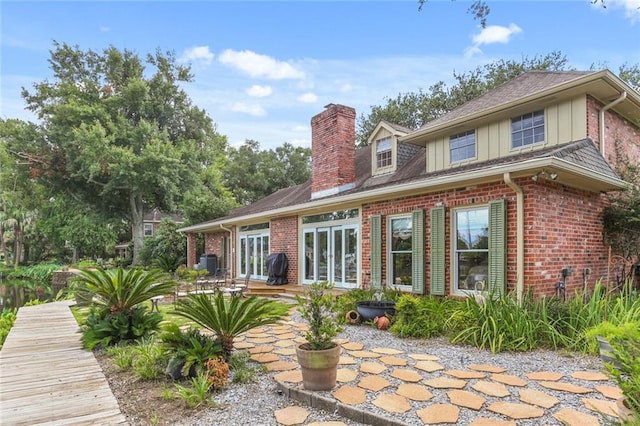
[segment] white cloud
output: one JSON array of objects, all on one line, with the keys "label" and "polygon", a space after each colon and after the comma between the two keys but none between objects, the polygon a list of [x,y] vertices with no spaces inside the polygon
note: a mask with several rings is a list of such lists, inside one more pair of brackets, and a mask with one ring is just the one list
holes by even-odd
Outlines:
[{"label": "white cloud", "polygon": [[640,0],[607,0],[607,7],[616,8],[620,8],[624,9],[625,13],[625,17],[629,19],[633,24],[640,22]]},{"label": "white cloud", "polygon": [[318,97],[313,93],[309,93],[311,92],[307,93],[306,93],[298,97],[297,100],[304,103],[313,103],[317,101],[318,99]]},{"label": "white cloud", "polygon": [[246,90],[246,92],[249,96],[256,97],[266,97],[271,95],[273,91],[271,87],[269,86],[254,85],[252,86]]},{"label": "white cloud", "polygon": [[260,105],[256,104],[247,104],[238,102],[232,105],[231,107],[231,111],[244,113],[254,116],[266,116],[266,111]]},{"label": "white cloud", "polygon": [[228,49],[220,53],[219,62],[237,69],[255,78],[266,78],[275,80],[292,79],[303,79],[305,76],[304,72],[296,68],[288,62],[284,62],[278,61],[271,57],[259,54],[249,50],[241,51],[236,51]]},{"label": "white cloud", "polygon": [[297,125],[293,127],[292,126],[291,131],[296,132],[309,132],[310,130],[308,126],[298,125]]},{"label": "white cloud", "polygon": [[208,46],[194,46],[196,47],[186,48],[178,60],[180,62],[185,62],[198,63],[206,65],[210,65],[214,57],[214,55],[210,50]]},{"label": "white cloud", "polygon": [[342,93],[346,93],[352,91],[353,89],[352,85],[348,83],[344,83],[339,87],[339,91]]},{"label": "white cloud", "polygon": [[472,37],[475,46],[486,44],[500,43],[505,44],[509,42],[511,37],[515,34],[522,32],[521,28],[514,24],[510,24],[509,27],[494,25],[483,28],[481,32]]}]

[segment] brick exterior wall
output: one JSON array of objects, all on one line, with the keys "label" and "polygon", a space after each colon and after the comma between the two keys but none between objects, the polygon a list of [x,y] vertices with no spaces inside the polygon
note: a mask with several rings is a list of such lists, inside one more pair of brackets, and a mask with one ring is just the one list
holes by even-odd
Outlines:
[{"label": "brick exterior wall", "polygon": [[312,138],[312,193],[332,189],[355,181],[355,109],[346,106],[330,104],[325,111],[311,118]]},{"label": "brick exterior wall", "polygon": [[187,267],[191,268],[200,261],[197,258],[197,234],[191,233],[187,233]]},{"label": "brick exterior wall", "polygon": [[298,219],[296,215],[288,217],[271,220],[270,225],[270,239],[269,246],[270,254],[277,253],[286,253],[288,264],[287,278],[290,284],[299,284],[298,279],[298,239],[299,235],[298,226]]},{"label": "brick exterior wall", "polygon": [[[612,166],[616,171],[620,161],[629,159],[637,163],[640,161],[640,129],[613,111],[609,110],[605,112],[605,158]],[[599,121],[599,112],[603,105],[589,95],[587,98],[587,134],[595,143],[600,150]]]}]

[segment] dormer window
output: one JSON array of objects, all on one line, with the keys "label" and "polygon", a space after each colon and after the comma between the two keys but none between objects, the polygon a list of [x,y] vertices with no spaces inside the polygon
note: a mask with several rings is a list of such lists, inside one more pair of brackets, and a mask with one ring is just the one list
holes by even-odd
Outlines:
[{"label": "dormer window", "polygon": [[387,137],[376,141],[376,168],[379,169],[386,168],[392,166],[392,137]]},{"label": "dormer window", "polygon": [[476,156],[476,143],[475,130],[469,131],[450,136],[449,148],[450,150],[450,162],[453,163],[475,158]]}]

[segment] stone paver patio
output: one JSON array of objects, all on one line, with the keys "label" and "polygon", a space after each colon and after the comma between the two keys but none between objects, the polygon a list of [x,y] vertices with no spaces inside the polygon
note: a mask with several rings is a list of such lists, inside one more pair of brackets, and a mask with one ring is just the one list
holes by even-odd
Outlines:
[{"label": "stone paver patio", "polygon": [[[414,412],[416,417],[410,424],[458,423],[461,410],[474,417],[473,425],[517,425],[521,419],[534,420],[550,414],[558,423],[574,426],[609,424],[618,421],[614,403],[621,393],[601,371],[575,371],[569,378],[556,371],[541,371],[525,374],[507,370],[497,365],[469,363],[458,369],[446,369],[441,360],[429,353],[406,353],[398,349],[381,347],[360,342],[341,340],[343,351],[340,361],[337,386],[329,393],[310,393],[329,396],[329,401],[349,407],[348,413],[367,412],[366,404],[373,404],[385,413],[384,417],[392,420],[397,413]],[[287,321],[279,325],[260,327],[238,338],[236,348],[248,351],[252,359],[265,365],[269,371],[279,371],[274,377],[277,382],[294,393],[302,390],[302,378],[295,357],[295,346],[304,340],[300,337],[305,325]],[[293,407],[273,413],[278,423],[284,425],[303,424],[306,418],[304,409]],[[563,407],[556,395],[565,392],[581,396],[582,407]],[[434,403],[434,396],[445,395],[448,403]]]}]

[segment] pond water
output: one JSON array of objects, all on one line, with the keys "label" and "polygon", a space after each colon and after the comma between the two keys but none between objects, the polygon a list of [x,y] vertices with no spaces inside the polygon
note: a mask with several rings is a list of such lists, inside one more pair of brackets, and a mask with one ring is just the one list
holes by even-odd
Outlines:
[{"label": "pond water", "polygon": [[24,280],[9,280],[0,278],[0,312],[6,309],[10,309],[22,307],[26,303],[35,299],[46,300],[51,296],[46,294],[47,292],[41,288],[32,289],[33,285],[29,282]]}]

